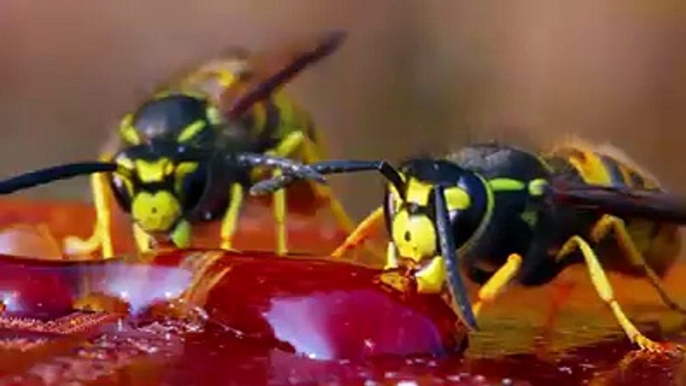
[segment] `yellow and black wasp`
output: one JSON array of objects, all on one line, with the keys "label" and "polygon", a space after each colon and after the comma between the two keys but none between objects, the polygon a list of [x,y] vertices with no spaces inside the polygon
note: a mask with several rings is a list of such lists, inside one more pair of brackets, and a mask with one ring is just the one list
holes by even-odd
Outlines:
[{"label": "yellow and black wasp", "polygon": [[[124,116],[119,127],[117,149],[103,153],[99,161],[115,166],[103,166],[107,173],[99,173],[98,166],[92,163],[46,169],[18,179],[23,184],[6,186],[14,190],[70,175],[92,173],[92,189],[97,216],[96,226],[91,237],[86,240],[68,236],[64,246],[71,254],[89,254],[100,248],[105,257],[114,256],[111,235],[110,190],[121,208],[131,216],[136,243],[141,251],[149,250],[156,241],[169,242],[178,247],[187,247],[191,239],[191,223],[221,219],[221,246],[229,250],[248,185],[265,171],[265,167],[276,166],[275,172],[307,173],[309,170],[280,158],[289,158],[307,163],[321,160],[323,156],[321,138],[309,115],[280,89],[304,69],[335,52],[344,40],[345,34],[339,30],[323,34],[314,41],[301,41],[283,49],[259,54],[249,54],[243,49],[233,49],[224,56],[197,66],[163,87],[136,110]],[[277,235],[277,254],[287,254],[286,209],[286,193],[274,194],[273,204]],[[318,198],[326,198],[343,229],[350,231],[355,227],[340,204],[320,186],[310,184]]]},{"label": "yellow and black wasp", "polygon": [[[492,301],[511,283],[516,281],[525,286],[538,286],[548,283],[569,264],[585,262],[597,293],[608,306],[630,339],[644,349],[660,350],[663,346],[646,338],[627,317],[615,298],[604,269],[646,276],[668,306],[677,311],[684,312],[665,291],[660,280],[676,259],[680,248],[677,226],[686,223],[686,201],[665,192],[655,179],[618,151],[607,151],[575,139],[545,152],[534,152],[497,143],[474,144],[441,158],[419,157],[403,161],[397,169],[385,161],[341,160],[324,161],[309,166],[322,175],[355,171],[378,170],[387,181],[383,204],[362,222],[333,255],[340,256],[345,250],[354,246],[379,222],[384,221],[390,237],[386,257],[386,268],[390,270],[407,269],[411,282],[404,278],[389,281],[394,286],[410,284],[420,293],[445,293],[463,324],[472,330],[478,329],[477,318],[484,304]],[[277,190],[287,185],[299,177],[284,175],[254,184],[250,193],[257,194]],[[463,282],[462,273],[481,286],[476,303],[471,303]]]}]

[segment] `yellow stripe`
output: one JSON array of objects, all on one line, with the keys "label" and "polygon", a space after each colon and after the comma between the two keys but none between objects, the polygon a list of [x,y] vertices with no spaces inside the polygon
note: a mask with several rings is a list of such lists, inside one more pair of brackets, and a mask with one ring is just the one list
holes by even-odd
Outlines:
[{"label": "yellow stripe", "polygon": [[569,162],[579,171],[585,182],[595,184],[604,185],[606,186],[611,184],[612,180],[606,168],[598,156],[594,152],[579,149],[575,149],[584,155],[584,160],[579,157],[572,156],[568,158]]},{"label": "yellow stripe", "polygon": [[494,179],[488,180],[488,184],[492,190],[497,191],[512,191],[523,190],[526,188],[526,184],[522,181],[506,178],[498,178]]},{"label": "yellow stripe", "polygon": [[178,141],[183,143],[191,140],[207,126],[207,123],[203,120],[197,120],[186,127],[182,131],[178,137]]},{"label": "yellow stripe", "polygon": [[132,114],[127,114],[121,121],[119,129],[119,133],[121,137],[127,144],[132,145],[138,145],[142,142],[139,134],[136,129],[132,124],[133,116]]}]

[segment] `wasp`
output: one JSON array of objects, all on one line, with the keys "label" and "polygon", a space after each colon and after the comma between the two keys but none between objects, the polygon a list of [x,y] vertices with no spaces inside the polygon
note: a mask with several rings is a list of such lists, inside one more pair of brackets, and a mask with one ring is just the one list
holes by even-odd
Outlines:
[{"label": "wasp", "polygon": [[[251,54],[243,49],[231,49],[223,56],[204,62],[163,85],[147,100],[134,111],[125,115],[119,125],[115,150],[104,151],[98,161],[116,166],[104,166],[105,172],[99,172],[98,165],[86,163],[64,168],[52,168],[31,174],[31,179],[20,180],[22,184],[7,184],[9,190],[60,178],[77,172],[92,173],[91,182],[97,221],[92,236],[85,240],[72,236],[65,239],[65,248],[72,254],[89,254],[100,248],[104,257],[114,256],[111,235],[111,192],[118,205],[132,218],[135,241],[140,251],[148,251],[160,242],[183,248],[190,244],[192,233],[191,225],[201,222],[221,220],[221,248],[230,249],[247,187],[271,166],[274,173],[309,173],[283,158],[314,163],[324,157],[325,151],[318,130],[308,113],[282,91],[282,87],[309,66],[334,53],[341,45],[346,35],[343,31],[330,31],[312,39],[295,42],[283,49]],[[272,198],[277,237],[277,254],[287,254],[286,208],[286,193],[278,193]],[[334,214],[344,229],[351,231],[354,225],[339,202],[319,186],[310,184],[319,197],[327,199]]]},{"label": "wasp", "polygon": [[[361,242],[377,224],[384,223],[390,239],[385,258],[387,271],[404,267],[417,292],[447,294],[446,298],[463,324],[471,331],[479,329],[477,319],[484,305],[492,302],[514,283],[526,286],[546,285],[568,265],[585,263],[598,295],[608,306],[631,341],[647,351],[662,350],[665,346],[646,338],[628,318],[615,297],[605,271],[618,270],[647,278],[669,308],[684,313],[660,283],[665,273],[673,265],[680,249],[679,226],[686,222],[686,201],[664,190],[656,179],[619,150],[609,146],[601,147],[576,139],[550,148],[533,151],[495,142],[475,143],[441,157],[416,157],[402,161],[396,169],[388,161],[332,160],[310,165],[316,173],[327,174],[372,170],[378,170],[387,181],[382,205],[369,215],[334,253],[336,257]],[[283,175],[254,184],[250,193],[260,194],[285,187],[300,177]],[[472,303],[467,294],[463,275],[479,287],[477,299]],[[387,282],[399,288],[398,279]]]}]

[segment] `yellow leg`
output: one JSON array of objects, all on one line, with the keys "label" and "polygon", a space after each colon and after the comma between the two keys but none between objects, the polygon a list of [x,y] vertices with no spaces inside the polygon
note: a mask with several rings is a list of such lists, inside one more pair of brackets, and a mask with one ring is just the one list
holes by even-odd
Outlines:
[{"label": "yellow leg", "polygon": [[658,293],[665,304],[673,310],[686,314],[685,310],[671,298],[662,284],[660,279],[650,266],[648,265],[643,256],[637,248],[628,231],[623,220],[614,216],[606,215],[595,225],[591,233],[591,237],[594,242],[598,242],[605,238],[612,230],[616,236],[619,246],[623,249],[624,254],[633,265],[643,269],[648,280]]},{"label": "yellow leg", "polygon": [[582,238],[578,236],[573,236],[564,245],[557,257],[558,261],[579,248],[584,258],[593,284],[601,299],[609,306],[618,322],[632,342],[636,343],[643,349],[651,351],[662,351],[661,345],[649,339],[642,334],[628,318],[614,297],[613,289],[595,253],[588,243]]},{"label": "yellow leg", "polygon": [[[287,234],[286,217],[287,213],[286,198],[286,193],[285,189],[281,189],[273,193],[273,211],[276,224],[277,246],[277,255],[282,256],[288,254],[287,239]],[[274,178],[281,175],[281,171],[276,169],[273,173]]]},{"label": "yellow leg", "polygon": [[[316,145],[300,131],[296,131],[287,136],[273,149],[265,153],[282,157],[288,157],[293,155],[299,148],[302,152],[302,157],[305,163],[313,163],[320,160],[316,150]],[[277,253],[284,256],[287,252],[287,235],[285,219],[287,214],[286,201],[286,193],[283,188],[273,194],[274,213],[277,224]],[[349,217],[338,200],[335,199],[326,188],[318,184],[314,183],[312,185],[317,195],[324,198],[328,201],[332,213],[341,227],[348,233],[352,232],[355,228],[354,223]]]},{"label": "yellow leg", "polygon": [[[326,200],[329,204],[330,209],[334,217],[341,227],[346,233],[354,232],[355,226],[354,222],[347,213],[342,204],[333,195],[330,188],[317,184],[312,184],[315,191],[318,196]],[[306,163],[312,163],[319,162],[321,159],[317,153],[315,144],[308,138],[304,138],[302,142],[303,146],[303,158]]]},{"label": "yellow leg", "polygon": [[231,187],[230,202],[229,207],[222,221],[220,234],[221,240],[221,248],[229,251],[232,247],[232,238],[235,232],[237,222],[240,215],[240,210],[242,206],[244,198],[244,193],[243,186],[238,183],[234,183]]},{"label": "yellow leg", "polygon": [[[102,251],[102,258],[109,258],[114,257],[113,247],[111,237],[111,221],[110,200],[107,182],[107,175],[100,173],[96,173],[91,176],[91,185],[96,213],[96,222],[93,233],[86,241],[74,236],[66,237],[64,241],[64,247],[68,254],[90,254],[100,247]],[[103,155],[100,159],[106,161],[110,160],[109,156]]]},{"label": "yellow leg", "polygon": [[387,246],[386,255],[386,263],[384,269],[388,270],[389,269],[393,269],[398,267],[397,253],[395,245],[391,242],[388,242]]},{"label": "yellow leg", "polygon": [[[350,234],[358,230],[360,226],[356,227],[354,222],[350,217],[340,201],[332,193],[330,188],[319,184],[312,184],[317,195],[328,202],[331,212],[341,228],[347,233]],[[308,138],[303,139],[303,157],[306,163],[314,163],[321,160],[318,154],[316,145]],[[365,245],[365,249],[380,258],[384,258],[384,252]],[[335,256],[340,247],[334,253]],[[339,254],[343,252],[340,250]]]},{"label": "yellow leg", "polygon": [[[276,224],[276,230],[277,244],[276,253],[282,256],[287,254],[288,250],[286,218],[287,214],[286,193],[286,189],[281,189],[273,193],[273,213]],[[282,157],[287,157],[292,155],[300,146],[305,138],[304,133],[297,131],[286,136],[274,149],[266,152],[266,154]],[[276,169],[273,173],[273,177],[279,176],[282,172]]]},{"label": "yellow leg", "polygon": [[473,312],[475,317],[478,318],[484,304],[493,302],[498,296],[504,292],[508,285],[514,278],[520,270],[522,262],[522,257],[517,254],[513,254],[508,257],[507,262],[497,270],[478,292],[478,299],[473,306]]},{"label": "yellow leg", "polygon": [[383,218],[384,211],[383,207],[379,207],[364,219],[357,227],[336,250],[332,253],[332,257],[339,258],[348,250],[360,244],[380,221],[384,221],[384,216]]},{"label": "yellow leg", "polygon": [[153,239],[142,229],[138,225],[134,224],[132,227],[134,238],[137,248],[140,253],[148,253],[152,251],[153,247],[152,243]]},{"label": "yellow leg", "polygon": [[279,142],[275,148],[266,152],[267,155],[283,157],[287,157],[293,154],[304,141],[305,137],[303,133],[299,131],[297,131],[288,135],[283,139]]}]

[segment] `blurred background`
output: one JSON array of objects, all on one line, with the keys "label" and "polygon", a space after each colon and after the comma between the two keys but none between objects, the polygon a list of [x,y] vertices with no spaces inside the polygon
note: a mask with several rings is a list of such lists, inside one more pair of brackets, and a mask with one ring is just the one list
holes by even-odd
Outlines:
[{"label": "blurred background", "polygon": [[[672,189],[686,194],[686,170],[684,166],[686,105],[686,2],[674,0],[656,2],[625,0],[563,1],[353,0],[342,1],[318,0],[123,0],[104,2],[66,0],[55,2],[5,0],[0,5],[0,115],[2,119],[0,175],[5,176],[49,164],[96,157],[120,116],[138,103],[155,84],[200,58],[210,57],[228,46],[241,45],[258,50],[329,28],[345,28],[351,35],[342,50],[289,85],[290,93],[309,109],[325,134],[333,157],[397,158],[417,152],[446,150],[480,138],[544,143],[570,132],[595,141],[610,141],[653,170]],[[354,215],[360,218],[379,203],[380,179],[376,175],[335,177],[332,183]],[[90,200],[87,177],[21,193],[30,197]]]}]

